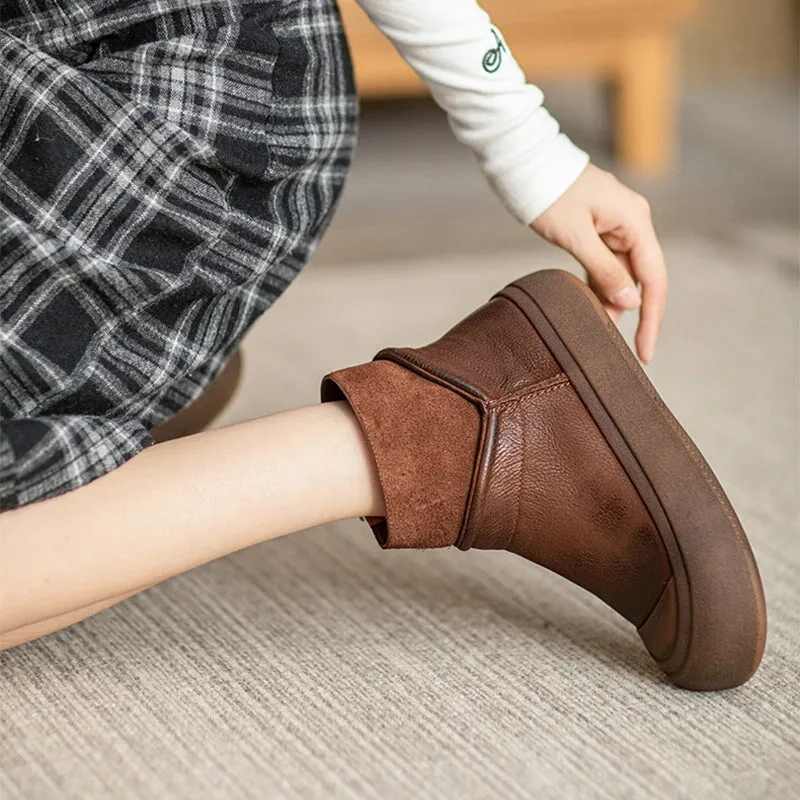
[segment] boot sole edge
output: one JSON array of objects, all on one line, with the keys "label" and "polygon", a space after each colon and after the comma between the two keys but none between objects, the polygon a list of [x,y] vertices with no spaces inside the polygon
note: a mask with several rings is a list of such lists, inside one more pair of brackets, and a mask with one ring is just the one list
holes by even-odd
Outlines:
[{"label": "boot sole edge", "polygon": [[[639,627],[640,636],[661,668],[677,686],[699,690],[719,690],[740,685],[750,678],[761,661],[766,637],[766,609],[759,572],[744,531],[728,499],[702,455],[658,395],[600,303],[585,284],[566,272],[546,269],[517,280],[497,295],[511,301],[522,311],[556,358],[640,495],[660,533],[673,567],[676,619],[661,608],[662,594],[648,620]],[[673,647],[664,649],[665,625],[677,624]]]}]

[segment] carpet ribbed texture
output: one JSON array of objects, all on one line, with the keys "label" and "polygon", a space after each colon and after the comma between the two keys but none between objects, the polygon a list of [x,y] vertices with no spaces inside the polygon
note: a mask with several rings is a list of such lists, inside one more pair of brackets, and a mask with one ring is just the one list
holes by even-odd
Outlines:
[{"label": "carpet ribbed texture", "polygon": [[[0,798],[351,798],[360,800],[564,798],[797,798],[800,794],[800,551],[798,527],[798,305],[797,234],[790,231],[752,230],[727,238],[674,237],[664,242],[673,277],[669,317],[650,376],[706,455],[745,523],[762,571],[770,614],[767,653],[758,675],[741,690],[699,695],[674,688],[661,676],[630,626],[576,586],[507,554],[380,551],[363,522],[340,523],[261,545],[180,576],[71,629],[2,654],[0,689]],[[538,267],[567,265],[565,255],[541,250],[512,256],[352,267],[311,267],[249,335],[245,351],[246,381],[225,421],[316,401],[318,377],[325,371],[369,358],[382,345],[419,345],[436,336],[509,280]]]}]

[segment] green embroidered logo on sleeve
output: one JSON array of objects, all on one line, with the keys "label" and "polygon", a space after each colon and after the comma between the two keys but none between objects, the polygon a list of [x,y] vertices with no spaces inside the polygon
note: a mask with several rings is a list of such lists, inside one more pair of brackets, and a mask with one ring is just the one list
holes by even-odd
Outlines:
[{"label": "green embroidered logo on sleeve", "polygon": [[496,42],[496,47],[490,49],[484,54],[482,62],[483,69],[488,73],[494,73],[500,68],[502,61],[502,54],[507,51],[506,47],[499,34],[495,28],[490,28]]}]

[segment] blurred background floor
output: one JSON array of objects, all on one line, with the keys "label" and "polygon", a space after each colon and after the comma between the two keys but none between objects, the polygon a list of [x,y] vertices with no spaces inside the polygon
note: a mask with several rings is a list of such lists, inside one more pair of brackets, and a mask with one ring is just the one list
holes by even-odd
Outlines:
[{"label": "blurred background floor", "polygon": [[[577,144],[588,151],[597,165],[610,169],[650,200],[658,231],[663,234],[678,231],[729,237],[742,227],[783,230],[796,237],[798,218],[798,91],[793,83],[743,83],[733,87],[688,84],[682,91],[677,162],[673,171],[663,178],[641,179],[614,168],[611,147],[611,124],[604,89],[590,84],[543,85],[546,105]],[[473,157],[453,139],[443,115],[429,99],[363,104],[360,143],[343,201],[331,228],[315,259],[315,263],[346,263],[445,254],[495,253],[505,250],[545,247],[532,232],[517,224],[494,197],[475,166]]]}]

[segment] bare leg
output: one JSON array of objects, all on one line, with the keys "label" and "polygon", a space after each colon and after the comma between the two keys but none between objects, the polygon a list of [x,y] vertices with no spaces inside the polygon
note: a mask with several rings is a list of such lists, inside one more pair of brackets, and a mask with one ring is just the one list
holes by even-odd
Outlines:
[{"label": "bare leg", "polygon": [[7,632],[0,632],[0,650],[6,649],[36,639],[74,624],[110,607],[138,593],[139,590],[135,590],[56,616],[20,627]]},{"label": "bare leg", "polygon": [[371,456],[353,415],[345,403],[331,403],[299,409],[152,446],[115,471],[79,489],[62,496],[4,513],[0,519],[0,632],[5,647],[25,640],[24,631],[50,632],[58,616],[68,625],[145,587],[242,548],[329,521],[359,516],[384,514],[383,501]]}]

